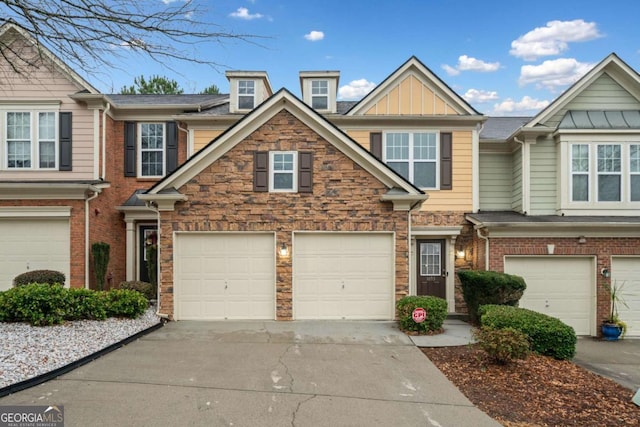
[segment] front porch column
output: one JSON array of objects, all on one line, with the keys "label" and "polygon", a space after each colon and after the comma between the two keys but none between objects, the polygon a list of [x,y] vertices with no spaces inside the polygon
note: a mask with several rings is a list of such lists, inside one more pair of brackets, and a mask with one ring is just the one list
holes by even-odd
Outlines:
[{"label": "front porch column", "polygon": [[131,281],[135,280],[136,246],[136,229],[134,220],[130,219],[125,219],[126,225],[126,280]]}]

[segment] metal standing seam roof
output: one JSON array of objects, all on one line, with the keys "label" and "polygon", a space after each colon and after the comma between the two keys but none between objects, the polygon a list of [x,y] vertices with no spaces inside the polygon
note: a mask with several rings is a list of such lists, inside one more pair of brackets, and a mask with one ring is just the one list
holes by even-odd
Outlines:
[{"label": "metal standing seam roof", "polygon": [[558,129],[640,129],[640,110],[568,110],[559,124]]}]

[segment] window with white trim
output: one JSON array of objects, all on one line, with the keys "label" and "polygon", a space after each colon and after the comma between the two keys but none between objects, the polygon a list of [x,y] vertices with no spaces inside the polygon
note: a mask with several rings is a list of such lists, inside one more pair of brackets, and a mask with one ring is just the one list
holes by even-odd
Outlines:
[{"label": "window with white trim", "polygon": [[630,147],[629,163],[630,177],[630,201],[640,201],[640,144],[631,144]]},{"label": "window with white trim", "polygon": [[4,128],[5,150],[6,156],[4,165],[8,169],[55,169],[57,165],[58,138],[57,123],[58,114],[54,111],[43,111],[31,110],[29,111],[7,111],[3,116]]},{"label": "window with white trim", "polygon": [[572,182],[571,189],[571,201],[589,201],[589,145],[585,144],[575,144],[571,146],[571,178]]},{"label": "window with white trim", "polygon": [[384,160],[392,169],[415,185],[420,188],[438,188],[439,167],[438,160],[439,156],[438,149],[438,134],[434,132],[390,132],[385,134],[384,145],[383,150]]},{"label": "window with white trim", "polygon": [[165,123],[139,123],[138,135],[139,159],[139,165],[138,169],[141,177],[160,177],[164,176],[166,139],[165,128]]},{"label": "window with white trim", "polygon": [[328,80],[311,80],[311,104],[312,108],[320,110],[325,110],[329,108],[329,95]]},{"label": "window with white trim", "polygon": [[597,147],[597,175],[598,183],[597,200],[601,202],[603,201],[608,202],[612,201],[616,202],[621,200],[621,146],[617,144],[599,144]]},{"label": "window with white trim", "polygon": [[251,80],[238,80],[238,109],[245,110],[250,110],[254,108],[255,104],[255,81]]},{"label": "window with white trim", "polygon": [[269,154],[269,170],[270,174],[269,181],[269,191],[274,192],[297,192],[297,152],[289,152],[271,151]]}]

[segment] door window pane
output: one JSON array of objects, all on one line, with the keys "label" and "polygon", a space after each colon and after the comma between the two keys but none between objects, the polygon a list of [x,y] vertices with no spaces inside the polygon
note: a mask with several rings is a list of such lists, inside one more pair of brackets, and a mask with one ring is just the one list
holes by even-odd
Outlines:
[{"label": "door window pane", "polygon": [[441,243],[420,243],[420,252],[421,266],[420,270],[422,276],[437,276],[441,275]]}]

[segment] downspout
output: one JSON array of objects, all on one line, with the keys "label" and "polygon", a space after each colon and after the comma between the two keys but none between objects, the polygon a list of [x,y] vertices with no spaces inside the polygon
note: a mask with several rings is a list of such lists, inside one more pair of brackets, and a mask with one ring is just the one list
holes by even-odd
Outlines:
[{"label": "downspout", "polygon": [[106,179],[106,123],[107,113],[110,111],[111,107],[110,103],[107,102],[105,108],[103,112],[102,129],[102,170],[101,179],[104,180]]},{"label": "downspout", "polygon": [[490,260],[489,253],[489,238],[485,236],[483,236],[481,232],[481,228],[476,228],[477,235],[480,239],[485,240],[485,270],[489,271],[489,258]]},{"label": "downspout", "polygon": [[529,211],[529,166],[528,157],[526,151],[527,146],[524,141],[520,140],[516,137],[514,137],[514,142],[521,144],[522,150],[521,160],[522,162],[522,168],[521,172],[522,176],[522,210],[524,215],[527,215]]},{"label": "downspout", "polygon": [[193,146],[190,140],[189,131],[187,128],[184,128],[180,126],[180,122],[176,122],[177,124],[177,129],[185,133],[187,137],[187,158],[189,158],[192,154],[193,156]]},{"label": "downspout", "polygon": [[160,312],[161,300],[161,295],[160,290],[161,286],[161,271],[160,267],[161,253],[161,246],[160,244],[161,238],[160,213],[158,209],[154,206],[152,202],[149,201],[145,202],[145,206],[157,214],[157,250],[156,254],[158,261],[156,264],[157,272],[156,271],[157,282],[156,286],[157,286],[156,294],[158,299],[157,300],[157,304],[156,315],[160,317],[166,321],[169,320],[169,316]]},{"label": "downspout", "polygon": [[99,189],[95,189],[92,196],[85,198],[85,288],[89,290],[89,284],[90,280],[89,275],[90,250],[89,243],[89,230],[90,232],[89,221],[90,216],[89,213],[89,202],[94,199],[97,198],[100,193]]}]

